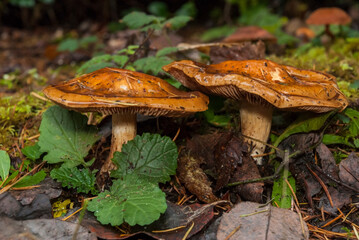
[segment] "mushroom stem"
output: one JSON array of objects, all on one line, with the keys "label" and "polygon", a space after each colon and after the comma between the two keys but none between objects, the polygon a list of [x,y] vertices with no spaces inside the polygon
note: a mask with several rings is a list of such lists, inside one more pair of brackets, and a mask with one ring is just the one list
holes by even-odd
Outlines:
[{"label": "mushroom stem", "polygon": [[112,161],[113,156],[115,151],[121,151],[122,145],[128,141],[133,139],[136,135],[137,129],[136,114],[122,113],[116,113],[112,115],[112,134],[111,147],[110,152],[104,164],[101,169],[101,173],[107,172],[107,173],[111,170],[117,168]]},{"label": "mushroom stem", "polygon": [[[266,146],[264,143],[267,142],[270,133],[272,118],[272,113],[273,109],[269,105],[265,106],[258,104],[252,104],[247,102],[243,102],[240,107],[241,129],[241,133],[246,136],[248,136],[254,139],[261,141],[261,142],[256,141],[247,139],[245,141],[251,144],[252,143],[255,145],[252,152],[251,156],[263,154]],[[258,165],[262,165],[262,156],[254,158]]]}]

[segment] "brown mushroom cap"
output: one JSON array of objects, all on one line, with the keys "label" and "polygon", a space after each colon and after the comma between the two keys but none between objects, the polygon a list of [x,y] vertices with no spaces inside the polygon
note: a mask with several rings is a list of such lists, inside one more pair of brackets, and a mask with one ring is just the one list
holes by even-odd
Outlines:
[{"label": "brown mushroom cap", "polygon": [[186,115],[200,111],[206,111],[209,98],[200,92],[186,92],[178,90],[162,79],[145,74],[123,69],[111,68],[104,68],[79,77],[62,84],[47,87],[43,91],[48,98],[58,104],[71,109],[82,112],[89,112],[94,111],[108,114],[124,112],[133,113],[140,113],[145,115],[174,117]]},{"label": "brown mushroom cap", "polygon": [[331,8],[320,8],[316,10],[310,15],[306,21],[307,24],[314,24],[319,25],[334,24],[345,25],[350,23],[351,22],[351,18],[346,12],[339,8],[333,7]]},{"label": "brown mushroom cap", "polygon": [[276,37],[271,34],[267,31],[257,26],[248,26],[244,27],[240,27],[232,34],[223,40],[222,42],[231,43],[237,42],[252,41],[262,40],[263,41],[275,42],[277,41]]},{"label": "brown mushroom cap", "polygon": [[209,65],[202,64],[187,60],[175,62],[163,67],[164,70],[172,75],[188,88],[212,94],[220,95],[239,100],[245,99],[252,104],[270,104],[280,109],[295,110],[307,110],[315,112],[324,112],[336,109],[343,110],[348,104],[347,100],[337,87],[334,76],[320,72],[308,70],[302,70],[294,67],[282,65],[276,63],[268,60],[258,60],[228,61],[217,64]]}]

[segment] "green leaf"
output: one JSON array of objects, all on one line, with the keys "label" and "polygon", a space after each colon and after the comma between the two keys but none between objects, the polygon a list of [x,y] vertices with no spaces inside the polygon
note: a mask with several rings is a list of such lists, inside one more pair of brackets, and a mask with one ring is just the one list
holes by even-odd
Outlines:
[{"label": "green leaf", "polygon": [[343,144],[348,146],[351,147],[355,148],[355,146],[351,143],[349,142],[348,137],[345,137],[332,134],[324,134],[323,137],[322,141],[325,145],[336,144]]},{"label": "green leaf", "polygon": [[106,67],[113,67],[114,64],[110,61],[112,61],[112,56],[109,54],[105,54],[103,55],[97,56],[84,63],[77,71],[77,74],[81,74],[93,72],[93,71]]},{"label": "green leaf", "polygon": [[80,46],[79,44],[79,40],[71,38],[68,38],[60,43],[57,48],[57,51],[68,51],[73,52],[77,50]]},{"label": "green leaf", "polygon": [[159,57],[151,56],[149,57],[147,57],[139,59],[134,62],[134,67],[135,67],[137,71],[142,71],[146,73],[151,73],[155,75],[156,75],[161,71],[163,71],[162,68],[164,66],[172,62],[173,61],[169,58],[164,56]]},{"label": "green leaf", "polygon": [[132,226],[137,224],[143,226],[151,223],[159,218],[161,213],[164,213],[167,207],[166,202],[165,195],[157,185],[131,174],[132,175],[127,175],[121,180],[116,180],[113,184],[110,190],[100,193],[98,197],[89,202],[88,207],[88,211],[93,211],[98,220],[103,224],[110,224],[113,226],[117,226],[125,222]]},{"label": "green leaf", "polygon": [[113,60],[120,68],[128,61],[129,57],[124,55],[114,55],[113,58]]},{"label": "green leaf", "polygon": [[51,178],[55,179],[60,182],[61,182],[63,187],[72,188],[76,189],[78,193],[79,192],[86,193],[86,194],[90,192],[93,194],[97,194],[97,191],[95,187],[95,183],[96,179],[95,174],[88,169],[79,169],[76,167],[69,168],[61,166],[61,167],[57,169],[53,169],[50,173]]},{"label": "green leaf", "polygon": [[64,166],[69,167],[74,167],[81,164],[86,165],[84,158],[88,153],[89,150],[92,146],[99,138],[96,127],[87,125],[87,117],[77,112],[67,110],[58,106],[52,106],[43,113],[40,129],[40,134],[39,141],[40,151],[49,153],[44,158],[44,160],[51,164],[56,163],[63,163]]},{"label": "green leaf", "polygon": [[180,16],[176,16],[172,18],[171,18],[164,22],[164,25],[170,28],[171,29],[176,30],[181,28],[187,24],[192,18],[188,16],[183,16],[184,15]]},{"label": "green leaf", "polygon": [[196,6],[193,1],[191,1],[184,3],[175,13],[176,16],[189,16],[193,18],[197,15],[197,10]]},{"label": "green leaf", "polygon": [[9,174],[10,168],[10,158],[6,151],[2,150],[0,150],[0,176],[3,181],[4,181]]},{"label": "green leaf", "polygon": [[127,14],[122,20],[129,28],[133,29],[137,29],[149,24],[158,21],[163,18],[161,18],[150,15],[148,15],[142,12],[134,11],[134,12]]},{"label": "green leaf", "polygon": [[286,128],[286,130],[278,137],[276,141],[273,145],[277,147],[282,140],[293,134],[297,133],[314,131],[318,130],[324,125],[326,121],[334,112],[330,112],[328,113],[319,115],[315,117],[311,117],[308,115],[299,117],[299,118]]},{"label": "green leaf", "polygon": [[162,17],[168,17],[168,16],[170,13],[168,9],[168,7],[166,3],[165,2],[153,1],[155,2],[151,2],[148,7],[148,12],[154,15]]},{"label": "green leaf", "polygon": [[215,27],[210,29],[204,32],[200,37],[201,41],[206,42],[213,41],[213,40],[228,36],[229,35],[235,32],[235,31],[237,27],[227,25],[223,25],[225,26]]},{"label": "green leaf", "polygon": [[3,181],[0,181],[0,184],[3,186],[5,186],[16,177],[19,173],[19,172],[20,171],[16,170],[10,174],[4,184]]},{"label": "green leaf", "polygon": [[157,50],[156,57],[160,57],[165,56],[167,55],[178,51],[178,48],[176,47],[166,47],[162,49],[158,51]]},{"label": "green leaf", "polygon": [[112,172],[111,176],[118,178],[121,178],[128,174],[134,174],[138,176],[138,178],[144,179],[149,182],[156,183],[161,182],[163,183],[170,180],[170,175],[175,174],[177,165],[177,156],[178,158],[177,148],[174,142],[169,137],[162,137],[158,134],[152,134],[146,133],[141,136],[137,136],[122,147],[122,152],[115,152],[113,161],[118,167],[118,169]]},{"label": "green leaf", "polygon": [[25,187],[32,186],[38,184],[45,179],[46,175],[45,171],[43,170],[42,170],[38,172],[31,176],[31,175],[26,176],[14,185],[12,186],[15,188]]},{"label": "green leaf", "polygon": [[39,146],[38,143],[35,143],[35,144],[31,146],[27,146],[20,150],[28,159],[34,160],[39,159],[44,152],[41,151]]},{"label": "green leaf", "polygon": [[[295,180],[294,178],[288,170],[284,169],[280,172],[280,177],[274,180],[272,194],[272,198],[274,202],[278,204],[280,208],[287,208],[287,209],[291,207],[291,203],[292,193],[288,185],[285,181],[285,179],[287,179],[291,186],[295,194],[296,191]],[[278,163],[276,167],[278,167]]]},{"label": "green leaf", "polygon": [[231,119],[231,116],[229,115],[215,115],[213,109],[208,108],[210,109],[207,110],[203,113],[208,123],[209,123],[217,127],[228,127]]},{"label": "green leaf", "polygon": [[91,43],[95,43],[97,40],[98,42],[98,40],[97,36],[93,35],[91,36],[89,36],[79,39],[79,46],[85,48]]},{"label": "green leaf", "polygon": [[351,135],[351,136],[355,137],[359,135],[359,112],[351,108],[347,108],[343,113],[351,119],[351,121],[349,123],[349,131]]}]

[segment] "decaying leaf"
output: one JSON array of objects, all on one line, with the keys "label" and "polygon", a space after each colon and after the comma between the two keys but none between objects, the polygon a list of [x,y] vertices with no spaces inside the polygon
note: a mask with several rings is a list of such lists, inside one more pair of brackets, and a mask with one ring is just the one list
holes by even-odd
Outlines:
[{"label": "decaying leaf", "polygon": [[[248,145],[241,139],[237,137],[232,133],[222,133],[217,132],[200,136],[196,136],[187,142],[187,149],[191,157],[181,157],[179,161],[179,166],[177,170],[179,178],[190,192],[194,194],[203,201],[207,199],[202,196],[208,197],[213,194],[210,182],[204,171],[210,173],[216,180],[214,191],[218,191],[224,187],[229,183],[251,179],[260,178],[258,169],[253,159],[249,155]],[[233,189],[245,199],[255,201],[260,201],[263,188],[263,183],[250,183],[237,186]],[[180,166],[187,163],[186,167]]]},{"label": "decaying leaf", "polygon": [[217,232],[217,239],[226,239],[231,234],[233,234],[230,239],[244,239],[248,240],[267,239],[308,239],[309,233],[306,224],[300,221],[298,214],[289,210],[273,207],[269,203],[266,207],[259,204],[250,202],[241,202],[234,207],[229,213],[224,213]]},{"label": "decaying leaf", "polygon": [[333,155],[325,144],[321,143],[316,147],[316,151],[321,161],[321,165],[324,173],[328,174],[332,177],[337,180],[339,180],[338,172],[338,168],[337,166]]},{"label": "decaying leaf", "polygon": [[341,162],[339,166],[340,171],[339,174],[340,179],[345,183],[359,190],[359,158],[355,153],[351,153],[348,157],[348,158],[342,161]]},{"label": "decaying leaf", "polygon": [[[237,182],[246,180],[259,178],[261,177],[257,166],[253,159],[250,155],[247,143],[230,133],[224,133],[218,138],[218,142],[214,148],[215,164],[216,164],[215,168],[217,177],[215,191],[217,191],[224,187],[230,182]],[[257,202],[261,201],[264,183],[260,182],[250,183],[238,185],[233,190],[238,193],[243,199]]]},{"label": "decaying leaf", "polygon": [[214,190],[217,191],[227,185],[233,174],[236,170],[237,166],[242,165],[243,161],[244,154],[248,155],[247,145],[242,141],[238,138],[233,136],[233,134],[229,133],[223,133],[218,140],[218,141],[214,148],[215,165],[215,169],[217,178],[216,186]]},{"label": "decaying leaf", "polygon": [[256,43],[245,42],[238,45],[222,45],[214,46],[210,48],[210,58],[213,64],[214,63],[218,63],[229,60],[235,60],[258,59],[263,59],[265,55],[265,46],[263,42],[259,41]]},{"label": "decaying leaf", "polygon": [[200,166],[201,162],[198,158],[192,157],[186,154],[182,154],[178,159],[178,163],[177,174],[180,180],[191,193],[196,195],[200,200],[207,203],[208,203],[220,200],[212,193],[211,183],[206,175]]}]

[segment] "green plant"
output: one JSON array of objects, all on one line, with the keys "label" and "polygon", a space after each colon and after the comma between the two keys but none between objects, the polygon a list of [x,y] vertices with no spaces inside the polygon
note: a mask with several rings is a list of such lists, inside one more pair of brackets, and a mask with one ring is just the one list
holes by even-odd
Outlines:
[{"label": "green plant", "polygon": [[323,143],[330,145],[331,144],[342,144],[347,146],[351,148],[355,148],[358,149],[359,147],[359,112],[351,108],[346,108],[343,112],[338,114],[338,118],[337,118],[345,127],[341,129],[342,130],[337,133],[333,134],[333,133],[324,134],[323,139]]},{"label": "green plant", "polygon": [[[126,69],[139,71],[156,75],[160,72],[162,72],[162,66],[166,65],[173,61],[173,60],[167,56],[179,50],[174,47],[165,48],[160,50],[153,56],[144,57],[136,60],[132,60],[137,51],[137,49],[143,46],[131,45],[126,48],[122,49],[114,54],[113,55],[107,54],[96,56],[82,65],[77,72],[79,74],[88,73],[104,67],[111,67],[126,68]],[[146,31],[159,30],[165,33],[167,29],[174,30],[178,29],[184,26],[192,18],[187,16],[176,16],[168,19],[161,17],[150,15],[140,12],[135,11],[128,14],[122,19],[122,23],[133,29],[138,29],[142,31]]]},{"label": "green plant", "polygon": [[245,25],[249,25],[247,26],[253,25],[258,26],[264,29],[273,34],[277,37],[279,44],[291,44],[296,43],[297,39],[283,32],[281,29],[288,20],[286,17],[280,17],[277,15],[271,13],[267,6],[263,5],[255,5],[242,12],[239,19],[239,23]]},{"label": "green plant", "polygon": [[[94,212],[100,222],[104,224],[119,225],[125,221],[131,225],[145,225],[157,220],[167,207],[165,195],[159,187],[157,183],[164,183],[169,180],[171,175],[175,174],[177,165],[177,148],[174,142],[168,137],[162,137],[157,134],[145,134],[141,136],[137,136],[122,147],[122,152],[115,152],[113,161],[119,167],[110,174],[114,179],[112,187],[108,190],[99,194],[95,199],[89,202],[88,209]],[[52,106],[44,113],[40,128],[40,136],[38,144],[23,151],[33,158],[37,158],[46,152],[44,160],[52,164],[60,164],[61,166],[52,170],[49,176],[61,182],[63,187],[74,188],[79,192],[97,194],[98,192],[95,186],[95,171],[88,170],[94,161],[83,161],[95,141],[99,139],[95,128],[86,124],[87,118],[80,113],[69,111],[58,106]]]},{"label": "green plant", "polygon": [[206,42],[213,41],[213,40],[228,36],[229,35],[235,32],[236,28],[235,26],[223,25],[225,26],[215,27],[210,29],[204,32],[201,36],[201,41]]},{"label": "green plant", "polygon": [[[127,61],[128,61],[130,56],[134,54],[136,50],[140,46],[136,45],[131,45],[126,48],[119,51],[115,54],[112,55],[108,54],[101,55],[93,57],[93,58],[86,62],[77,70],[77,74],[80,75],[85,73],[89,73],[105,67],[117,67],[122,68]],[[130,64],[127,68],[127,69],[134,70],[132,66]]]},{"label": "green plant", "polygon": [[78,39],[69,37],[61,41],[57,48],[58,51],[68,51],[73,52],[79,49],[87,49],[90,43],[96,43],[98,40],[99,39],[95,36],[88,36],[86,37],[80,38]]},{"label": "green plant", "polygon": [[[31,119],[35,118],[41,113],[43,109],[50,105],[50,102],[45,102],[41,100],[30,95],[25,96],[12,96],[4,97],[0,98],[0,146],[3,146],[5,149],[13,144],[13,137],[17,136],[19,132],[20,126],[24,126],[27,121],[31,121]],[[32,129],[28,129],[28,132],[32,135],[38,134],[38,125],[35,124]]]},{"label": "green plant", "polygon": [[[34,0],[9,0],[9,2],[13,5],[20,7],[27,8],[32,8],[36,5],[36,1]],[[47,4],[51,4],[55,2],[55,0],[38,0],[39,3]]]},{"label": "green plant", "polygon": [[[4,187],[11,182],[12,184],[11,188],[17,188],[30,186],[35,185],[41,182],[46,176],[46,174],[44,170],[42,170],[32,175],[28,175],[23,177],[19,179],[14,182],[12,182],[16,177],[18,176],[20,170],[16,170],[10,167],[10,163],[11,161],[9,156],[6,151],[0,150],[0,186]],[[30,161],[28,160],[24,160],[22,164],[23,169],[27,169],[26,168],[30,171],[33,169],[30,167]]]}]

